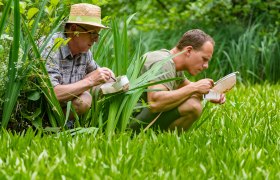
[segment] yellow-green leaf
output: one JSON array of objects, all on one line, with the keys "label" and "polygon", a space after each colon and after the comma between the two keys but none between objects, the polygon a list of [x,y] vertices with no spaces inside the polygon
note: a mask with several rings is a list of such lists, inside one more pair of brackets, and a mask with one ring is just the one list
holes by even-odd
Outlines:
[{"label": "yellow-green leaf", "polygon": [[54,47],[54,51],[55,51],[63,44],[64,40],[63,38],[56,38],[54,41],[55,46]]},{"label": "yellow-green leaf", "polygon": [[45,11],[49,16],[51,14],[53,7],[51,6],[47,6],[45,7]]},{"label": "yellow-green leaf", "polygon": [[34,22],[34,19],[33,19],[29,21],[28,26],[30,28],[31,28]]},{"label": "yellow-green leaf", "polygon": [[51,0],[51,2],[50,2],[52,6],[56,6],[58,4],[59,0]]},{"label": "yellow-green leaf", "polygon": [[27,18],[30,19],[33,17],[34,17],[34,15],[40,10],[37,8],[30,8],[27,13]]},{"label": "yellow-green leaf", "polygon": [[24,2],[20,2],[20,13],[23,14],[24,14],[24,13],[26,9],[26,3]]}]

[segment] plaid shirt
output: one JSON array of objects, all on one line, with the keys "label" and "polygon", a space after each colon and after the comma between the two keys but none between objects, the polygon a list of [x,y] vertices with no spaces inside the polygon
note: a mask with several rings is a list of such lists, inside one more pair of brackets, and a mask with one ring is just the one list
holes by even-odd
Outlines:
[{"label": "plaid shirt", "polygon": [[55,39],[60,38],[67,39],[63,33],[56,33],[51,39],[45,49],[42,53],[43,58],[49,57],[46,60],[46,67],[51,81],[53,86],[69,84],[74,83],[83,79],[85,75],[97,69],[99,66],[93,59],[92,54],[90,51],[73,56],[72,55],[68,46],[69,45],[62,45],[55,51],[50,52],[52,48],[55,44]]}]

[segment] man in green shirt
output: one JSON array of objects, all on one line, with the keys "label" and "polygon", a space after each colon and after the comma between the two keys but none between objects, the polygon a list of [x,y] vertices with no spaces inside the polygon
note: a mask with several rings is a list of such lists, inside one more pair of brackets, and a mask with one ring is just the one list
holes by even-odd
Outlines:
[{"label": "man in green shirt", "polygon": [[[186,32],[182,37],[174,48],[170,50],[162,50],[149,52],[144,55],[146,61],[142,70],[142,74],[145,72],[157,63],[161,61],[165,61],[161,69],[165,74],[155,79],[154,82],[172,78],[179,78],[179,80],[159,84],[148,87],[148,92],[143,96],[149,105],[149,108],[144,108],[135,118],[139,120],[148,123],[153,123],[153,126],[159,127],[164,130],[168,129],[172,130],[176,128],[180,131],[188,129],[192,124],[196,120],[200,117],[202,110],[202,106],[201,102],[203,94],[207,94],[214,85],[214,81],[211,79],[203,79],[196,82],[191,82],[185,78],[183,71],[187,71],[191,75],[196,75],[204,70],[208,68],[208,64],[212,57],[215,43],[212,38],[201,30],[195,29]],[[131,128],[135,130],[139,130],[142,124],[135,122],[131,124]],[[212,101],[210,102],[221,104],[225,103],[225,97],[223,93],[218,101]],[[166,61],[169,57],[170,60]],[[172,59],[171,56],[175,56]]]}]

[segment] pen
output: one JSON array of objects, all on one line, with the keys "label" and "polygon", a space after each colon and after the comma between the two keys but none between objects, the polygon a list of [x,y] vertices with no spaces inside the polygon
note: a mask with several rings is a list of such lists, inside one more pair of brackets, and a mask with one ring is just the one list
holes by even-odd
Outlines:
[{"label": "pen", "polygon": [[112,78],[116,83],[116,79],[115,78],[111,76],[111,80]]}]

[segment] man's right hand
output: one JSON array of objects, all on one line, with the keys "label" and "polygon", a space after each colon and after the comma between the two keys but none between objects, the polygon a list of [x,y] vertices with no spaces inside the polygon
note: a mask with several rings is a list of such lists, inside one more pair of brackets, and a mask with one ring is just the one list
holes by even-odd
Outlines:
[{"label": "man's right hand", "polygon": [[205,79],[202,79],[196,82],[192,82],[191,84],[195,87],[197,93],[203,94],[207,94],[210,90],[211,89],[212,89],[214,85],[214,81],[212,79],[208,79],[209,78]]},{"label": "man's right hand", "polygon": [[88,79],[91,85],[91,86],[95,86],[105,83],[110,80],[110,79],[113,75],[111,70],[105,67],[101,67],[103,68],[98,68],[85,76],[85,79]]}]

